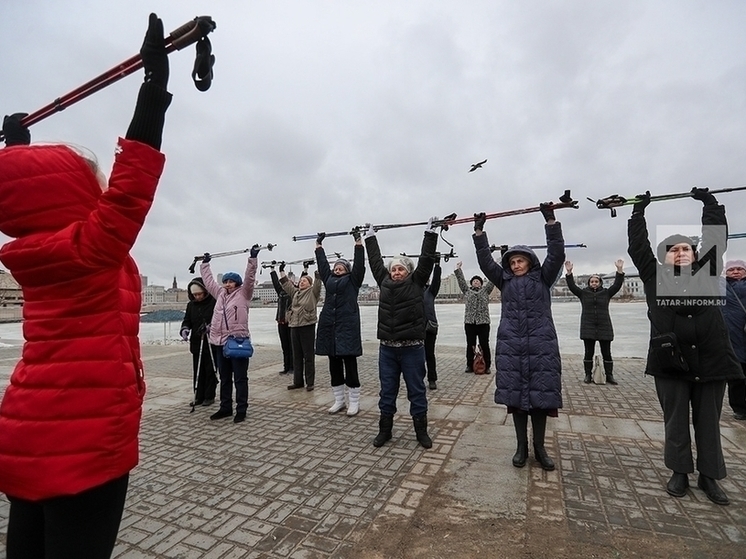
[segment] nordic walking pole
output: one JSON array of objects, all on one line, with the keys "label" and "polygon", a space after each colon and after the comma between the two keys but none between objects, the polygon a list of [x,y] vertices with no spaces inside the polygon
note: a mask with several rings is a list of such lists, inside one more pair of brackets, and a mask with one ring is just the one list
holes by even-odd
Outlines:
[{"label": "nordic walking pole", "polygon": [[[402,228],[428,225],[429,221],[420,221],[416,222],[401,223],[387,224],[380,224],[374,225],[368,224],[356,226],[349,230],[333,232],[329,233],[323,232],[325,238],[339,236],[353,235],[354,237],[358,236],[371,228],[377,231],[389,229]],[[432,224],[446,229],[451,220],[455,219],[456,213],[448,215],[444,218]],[[294,236],[292,241],[314,240],[322,233]]]},{"label": "nordic walking pole", "polygon": [[[622,206],[633,205],[641,200],[636,196],[630,198],[626,198],[617,194],[596,200],[588,198],[588,200],[595,203],[598,209],[609,209],[612,217],[617,217],[616,208]],[[663,201],[687,198],[692,196],[691,191],[685,192],[660,195],[651,196],[649,201]],[[712,194],[718,194],[746,190],[746,185],[712,190],[708,190]]]},{"label": "nordic walking pole", "polygon": [[[487,219],[494,219],[539,212],[541,211],[541,205],[531,207],[488,214],[484,216]],[[550,208],[555,209],[569,208],[578,209],[578,202],[572,199],[570,190],[565,190],[564,194],[559,198],[559,202],[550,202]],[[476,217],[469,217],[445,221],[445,225],[448,227],[455,225],[474,222]]]},{"label": "nordic walking pole", "polygon": [[194,412],[195,410],[199,380],[200,371],[201,369],[202,355],[204,344],[204,339],[205,333],[203,332],[200,337],[200,347],[198,355],[198,360],[196,369],[195,373],[194,386],[194,391],[190,414]]},{"label": "nordic walking pole", "polygon": [[[453,248],[447,253],[436,252],[432,255],[427,255],[434,259],[442,258],[444,262],[448,262],[452,258],[458,258],[458,254],[455,254]],[[416,254],[409,254],[403,252],[398,255],[383,255],[382,258],[387,259],[400,257],[402,256],[410,258],[420,258],[424,255]]]},{"label": "nordic walking pole", "polygon": [[[351,231],[341,231],[329,233],[325,233],[325,237],[339,236],[351,234],[354,235],[364,232],[371,228],[375,231],[397,228],[428,225],[428,221],[417,222],[373,225],[369,224],[354,227]],[[531,207],[488,214],[484,217],[487,219],[492,219],[539,212],[541,211],[541,205]],[[432,224],[438,226],[443,230],[447,230],[450,226],[472,222],[476,219],[472,216],[463,218],[456,218],[456,214],[451,214]],[[559,198],[559,202],[550,202],[551,208],[554,209],[571,208],[578,209],[578,202],[572,199],[570,190],[565,190],[564,194]],[[293,241],[317,239],[318,234],[294,236]]]},{"label": "nordic walking pole", "polygon": [[[96,77],[34,112],[24,117],[21,121],[22,126],[29,127],[55,113],[60,111],[127,76],[142,68],[143,64],[140,54],[138,53]],[[167,55],[176,50],[180,50],[203,39],[217,27],[211,16],[199,16],[174,30],[165,40]],[[5,138],[0,132],[0,141]]]},{"label": "nordic walking pole", "polygon": [[[252,249],[250,248],[211,254],[210,255],[211,258],[222,257],[240,254],[248,252]],[[193,261],[189,268],[189,273],[194,273],[196,263],[204,259],[204,255],[200,255],[194,257]],[[277,246],[276,244],[268,243],[267,245],[259,246],[257,250],[267,250],[272,251],[273,248]]]},{"label": "nordic walking pole", "polygon": [[[494,244],[489,246],[490,252],[494,252],[498,250],[503,253],[507,251],[511,246],[506,244],[500,245],[496,245]],[[573,248],[587,248],[587,245],[580,243],[574,244],[564,244],[564,249]],[[541,245],[523,245],[533,250],[536,249],[544,249],[548,248],[546,244]]]}]

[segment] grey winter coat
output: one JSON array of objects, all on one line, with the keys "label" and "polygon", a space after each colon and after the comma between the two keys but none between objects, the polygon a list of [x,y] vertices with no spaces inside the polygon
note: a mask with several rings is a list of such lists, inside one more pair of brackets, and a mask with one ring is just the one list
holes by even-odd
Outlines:
[{"label": "grey winter coat", "polygon": [[[547,410],[562,408],[561,379],[561,362],[557,336],[551,312],[551,287],[559,274],[565,260],[564,242],[560,222],[545,225],[548,252],[543,265],[531,249],[522,245],[513,246],[502,256],[502,266],[493,260],[486,234],[473,236],[478,262],[483,273],[502,293],[502,312],[497,334],[496,355],[496,381],[495,402],[526,411],[538,409]],[[509,258],[517,253],[528,257],[531,263],[530,269],[526,275],[516,277],[509,268]]]},{"label": "grey winter coat", "polygon": [[594,289],[589,286],[582,289],[576,285],[572,274],[566,274],[566,280],[568,289],[579,298],[581,303],[580,338],[584,340],[593,340],[612,341],[614,337],[613,329],[609,311],[609,303],[611,299],[622,287],[624,280],[624,273],[616,273],[615,280],[610,288],[601,287]]},{"label": "grey winter coat", "polygon": [[[696,382],[736,379],[743,378],[742,368],[736,358],[730,343],[722,312],[719,307],[706,305],[682,305],[672,306],[659,303],[658,293],[687,292],[690,286],[686,285],[687,279],[683,274],[675,275],[673,266],[658,263],[651,247],[644,215],[634,212],[628,222],[628,252],[643,282],[651,325],[651,337],[660,333],[674,332],[676,336],[682,353],[689,366],[689,372],[672,374],[663,372],[654,351],[649,348],[645,374]],[[724,228],[703,227],[702,247],[719,247],[723,253],[727,242],[727,234]],[[724,205],[713,204],[702,207],[702,226],[714,225],[727,226]],[[703,270],[692,277],[706,280],[710,277],[711,292],[719,294],[720,290],[718,276],[722,269],[722,252],[718,257],[714,278]],[[709,286],[698,286],[698,293]],[[703,254],[709,253],[703,249]]]},{"label": "grey winter coat", "polygon": [[465,298],[465,303],[464,324],[490,324],[489,305],[489,297],[495,286],[493,282],[489,281],[478,289],[473,288],[467,284],[462,269],[456,268],[455,274],[459,287],[464,294]]},{"label": "grey winter coat", "polygon": [[363,245],[355,245],[353,263],[351,272],[341,276],[333,275],[323,247],[315,250],[318,273],[326,289],[325,300],[318,320],[315,350],[316,355],[341,356],[362,356],[361,327],[358,294],[365,275],[365,251]]}]

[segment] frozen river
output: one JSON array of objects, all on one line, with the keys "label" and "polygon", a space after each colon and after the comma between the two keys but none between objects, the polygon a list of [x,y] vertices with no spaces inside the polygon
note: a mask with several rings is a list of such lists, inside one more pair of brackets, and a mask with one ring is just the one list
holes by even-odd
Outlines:
[{"label": "frozen river", "polygon": [[[612,351],[616,357],[645,357],[647,349],[649,326],[644,302],[612,303],[610,308],[615,334]],[[566,354],[583,354],[583,345],[579,337],[580,302],[576,301],[562,302],[556,301],[552,306],[554,319],[558,333],[561,351]],[[459,346],[465,343],[463,324],[463,304],[437,304],[436,308],[439,324],[438,344]],[[256,344],[278,344],[274,307],[251,308],[250,315],[250,327],[252,338]],[[143,343],[178,343],[180,322],[166,323],[140,323],[140,337]],[[361,317],[363,341],[376,341],[376,328],[377,306],[361,306]],[[22,341],[22,329],[20,323],[0,324],[0,345],[19,345]],[[490,307],[492,324],[490,336],[491,344],[494,350],[496,331],[500,315],[500,304],[491,303]]]}]

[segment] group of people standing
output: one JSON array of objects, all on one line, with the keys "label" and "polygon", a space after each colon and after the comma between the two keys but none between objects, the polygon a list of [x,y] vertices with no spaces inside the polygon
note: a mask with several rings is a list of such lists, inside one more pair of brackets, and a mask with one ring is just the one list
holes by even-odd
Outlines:
[{"label": "group of people standing", "polygon": [[[152,13],[140,53],[145,73],[130,126],[120,142],[108,181],[94,159],[67,145],[32,145],[22,112],[5,117],[2,131],[7,146],[0,153],[2,207],[0,231],[12,239],[0,249],[0,258],[24,289],[24,347],[0,406],[0,489],[11,502],[6,544],[7,558],[108,557],[114,547],[127,493],[129,473],[139,460],[138,437],[145,387],[139,341],[140,277],[129,253],[151,207],[165,160],[160,150],[166,111],[172,99],[167,90],[169,67],[162,21]],[[652,250],[644,214],[651,194],[639,195],[628,223],[628,251],[644,285],[651,330],[645,373],[653,376],[665,423],[664,462],[672,473],[665,490],[677,499],[686,495],[695,466],[690,439],[690,413],[696,446],[697,485],[713,503],[728,505],[729,499],[717,482],[726,476],[719,424],[726,387],[737,420],[746,420],[746,261],[729,260],[720,279],[727,236],[725,209],[707,189],[693,188],[690,196],[702,202],[703,255],[717,254],[704,262],[718,273],[705,273],[695,239],[672,234]],[[293,373],[292,389],[314,390],[316,354],[328,356],[333,403],[328,413],[358,414],[360,393],[357,359],[362,353],[357,296],[365,273],[365,255],[380,292],[378,311],[379,432],[371,443],[379,448],[391,439],[400,381],[404,378],[417,442],[429,449],[427,388],[438,389],[434,350],[438,327],[433,304],[441,282],[437,252],[437,218],[429,219],[417,264],[403,255],[384,263],[373,226],[355,243],[353,263],[340,258],[330,266],[322,246],[323,234],[316,239],[316,275],[303,274],[296,285],[281,268],[274,282],[280,295],[277,318],[283,353],[283,373]],[[604,289],[600,277],[592,276],[584,289],[574,284],[572,262],[565,263],[564,239],[551,204],[541,204],[548,251],[543,263],[527,245],[512,246],[495,262],[485,231],[486,214],[475,214],[473,241],[480,268],[488,282],[475,275],[467,285],[459,264],[455,272],[466,299],[467,372],[476,351],[482,352],[488,372],[491,368],[488,301],[494,287],[502,293],[502,308],[495,349],[496,377],[495,402],[506,406],[515,426],[516,444],[513,466],[525,467],[531,445],[535,459],[545,471],[556,468],[545,447],[546,421],[562,408],[561,357],[551,310],[551,288],[565,264],[569,289],[581,299],[585,382],[590,382],[590,362],[599,341],[607,383],[616,385],[610,348],[613,335],[607,304],[623,282],[623,262],[618,260],[614,285]],[[189,301],[181,332],[193,355],[194,405],[210,405],[217,395],[216,369],[220,378],[219,409],[209,417],[244,422],[247,414],[249,357],[225,354],[230,337],[246,338],[260,246],[252,246],[244,274],[226,272],[218,284],[206,253],[198,277],[189,283]],[[327,294],[318,320],[316,308],[323,283]]]}]

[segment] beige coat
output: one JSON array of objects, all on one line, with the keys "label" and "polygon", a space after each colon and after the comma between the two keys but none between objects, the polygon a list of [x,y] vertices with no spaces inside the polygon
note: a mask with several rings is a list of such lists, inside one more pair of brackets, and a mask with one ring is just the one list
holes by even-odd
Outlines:
[{"label": "beige coat", "polygon": [[292,328],[310,325],[317,323],[317,306],[320,297],[322,284],[318,272],[315,272],[313,282],[311,287],[304,289],[297,288],[286,276],[280,278],[280,282],[283,288],[292,299],[290,317],[287,325]]}]

